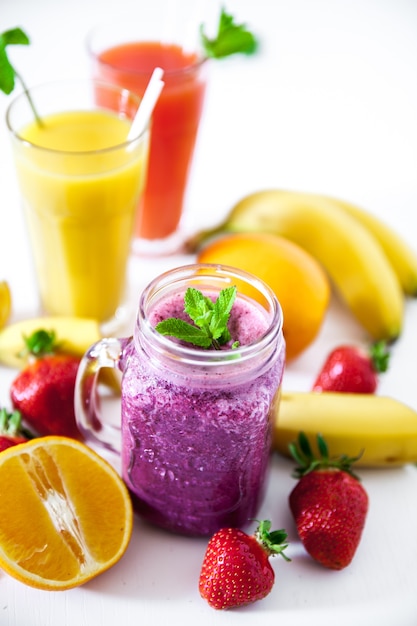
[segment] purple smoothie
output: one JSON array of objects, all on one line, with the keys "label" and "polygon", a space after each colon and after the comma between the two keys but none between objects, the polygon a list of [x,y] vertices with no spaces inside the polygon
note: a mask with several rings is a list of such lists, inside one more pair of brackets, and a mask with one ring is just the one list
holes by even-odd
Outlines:
[{"label": "purple smoothie", "polygon": [[[245,346],[261,342],[271,323],[270,317],[264,309],[252,301],[238,296],[233,306],[229,324],[232,340],[241,342],[238,349],[217,351],[194,348],[188,344],[188,357],[179,359],[167,353],[177,342],[151,330],[158,322],[169,317],[187,317],[184,313],[183,292],[177,292],[157,301],[147,312],[148,327],[145,333],[139,331],[125,349],[121,361],[123,371],[122,396],[122,458],[123,476],[131,492],[137,511],[150,522],[174,532],[191,535],[210,535],[223,526],[244,526],[255,517],[263,498],[270,456],[273,412],[283,374],[285,349],[281,333],[278,341],[265,343],[263,358],[256,361],[245,354]],[[207,363],[207,351],[211,359]]]}]

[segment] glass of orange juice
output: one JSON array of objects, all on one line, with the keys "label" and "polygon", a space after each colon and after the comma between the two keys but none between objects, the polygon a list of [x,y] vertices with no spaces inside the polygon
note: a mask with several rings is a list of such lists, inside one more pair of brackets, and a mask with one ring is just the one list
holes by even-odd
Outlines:
[{"label": "glass of orange juice", "polygon": [[146,16],[138,15],[128,23],[119,22],[95,27],[88,37],[88,48],[91,59],[94,77],[125,87],[142,96],[154,67],[159,65],[164,71],[163,78],[165,85],[154,111],[152,122],[148,175],[136,225],[136,235],[133,248],[139,254],[169,254],[181,244],[181,227],[188,183],[200,121],[204,105],[208,64],[199,45],[199,25],[197,11],[190,11],[190,5],[186,2],[147,3]]},{"label": "glass of orange juice", "polygon": [[140,99],[126,89],[89,80],[56,82],[31,88],[29,93],[39,118],[37,122],[26,92],[14,99],[7,110],[6,119],[12,140],[15,161],[43,312],[52,315],[63,315],[94,318],[102,322],[115,321],[123,310],[128,260],[134,231],[135,214],[145,181],[149,148],[149,127],[145,128],[136,138],[127,139],[132,120],[140,104]]}]

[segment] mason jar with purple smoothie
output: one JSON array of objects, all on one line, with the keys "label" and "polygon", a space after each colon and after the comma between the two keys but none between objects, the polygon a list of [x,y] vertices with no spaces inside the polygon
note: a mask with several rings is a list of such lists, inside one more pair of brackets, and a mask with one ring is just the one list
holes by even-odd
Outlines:
[{"label": "mason jar with purple smoothie", "polygon": [[[95,442],[120,452],[122,475],[130,491],[137,512],[151,523],[180,534],[208,536],[223,526],[243,527],[256,517],[264,496],[271,450],[272,425],[277,408],[285,361],[285,344],[282,332],[282,314],[280,306],[271,289],[256,277],[231,267],[199,264],[181,267],[162,274],[148,285],[141,295],[133,337],[122,339],[102,339],[85,354],[80,366],[76,389],[76,414],[79,427],[88,442]],[[222,345],[198,346],[171,335],[162,333],[160,323],[172,318],[195,325],[184,309],[184,296],[189,289],[214,302],[232,286],[237,289],[227,322],[227,336]],[[121,400],[121,430],[106,423],[99,414],[95,400],[95,385],[100,367],[116,367],[122,371]]]}]

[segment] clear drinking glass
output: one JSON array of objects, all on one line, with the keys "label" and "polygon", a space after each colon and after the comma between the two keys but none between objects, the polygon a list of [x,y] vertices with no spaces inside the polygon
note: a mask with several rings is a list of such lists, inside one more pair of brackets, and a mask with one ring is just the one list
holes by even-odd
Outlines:
[{"label": "clear drinking glass", "polygon": [[26,93],[19,95],[9,106],[6,118],[12,141],[19,185],[31,244],[43,312],[48,314],[88,317],[104,322],[115,319],[124,303],[126,271],[138,201],[143,191],[149,150],[149,128],[145,129],[141,135],[128,141],[127,134],[140,102],[139,98],[126,89],[89,80],[56,82],[31,88],[30,95],[41,121],[36,121]]},{"label": "clear drinking glass", "polygon": [[156,0],[153,13],[148,5],[142,17],[139,13],[134,20],[122,22],[118,20],[108,25],[97,26],[88,37],[88,49],[92,64],[93,77],[125,87],[142,96],[153,70],[157,66],[164,70],[164,87],[155,108],[153,116],[148,174],[145,191],[140,203],[133,249],[140,254],[167,254],[176,250],[181,244],[181,225],[195,146],[205,98],[208,63],[201,50],[199,40],[199,22],[190,18],[195,14],[186,3],[171,3],[175,10],[166,12],[170,2]]}]

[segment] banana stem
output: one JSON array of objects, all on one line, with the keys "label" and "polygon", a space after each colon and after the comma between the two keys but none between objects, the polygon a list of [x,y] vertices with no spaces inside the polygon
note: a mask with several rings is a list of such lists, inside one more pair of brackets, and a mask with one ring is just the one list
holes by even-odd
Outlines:
[{"label": "banana stem", "polygon": [[186,254],[192,254],[198,252],[203,246],[206,242],[218,236],[226,234],[230,232],[234,232],[234,230],[228,226],[227,220],[219,224],[219,225],[209,229],[205,229],[198,232],[191,236],[184,242],[183,247],[183,252]]}]

